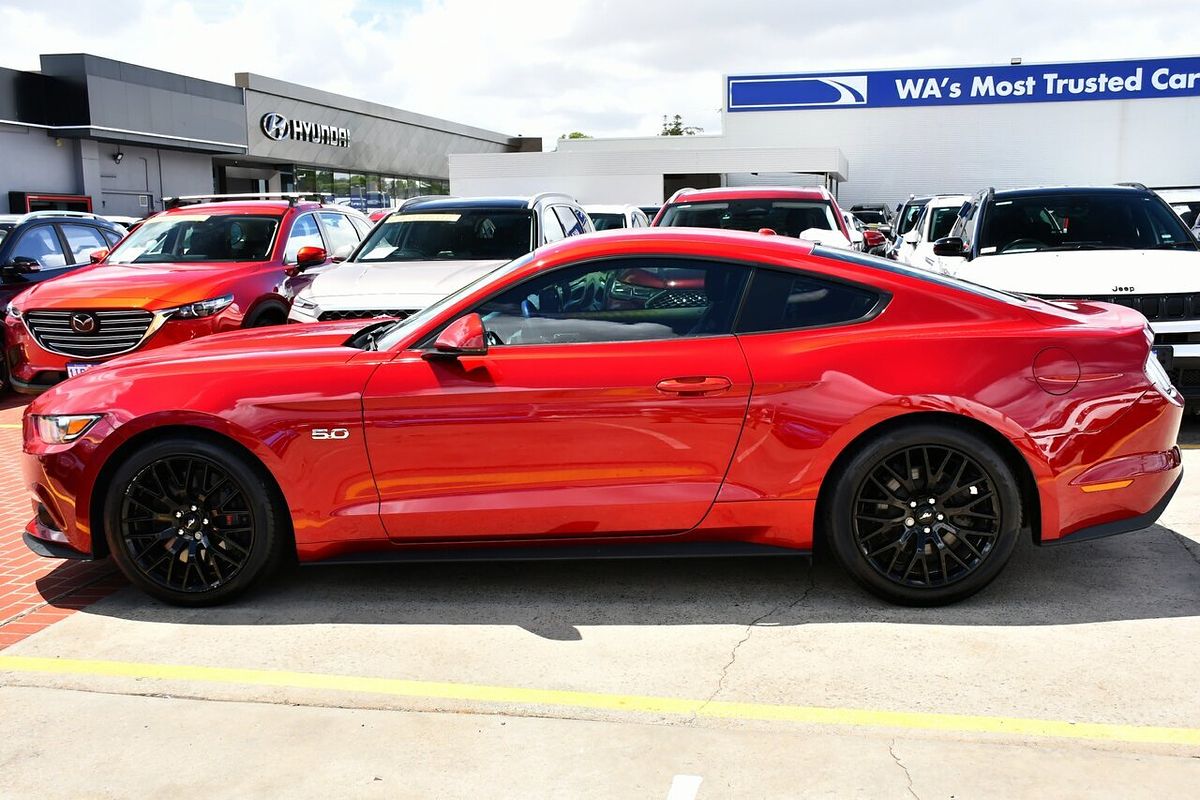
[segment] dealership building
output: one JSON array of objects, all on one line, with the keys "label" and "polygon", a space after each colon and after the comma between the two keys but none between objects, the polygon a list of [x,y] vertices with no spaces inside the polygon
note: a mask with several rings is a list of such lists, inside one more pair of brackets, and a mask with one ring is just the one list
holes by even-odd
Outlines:
[{"label": "dealership building", "polygon": [[698,188],[728,185],[826,185],[845,204],[876,201],[895,203],[911,194],[967,193],[988,187],[1139,182],[1156,188],[1200,186],[1200,57],[1057,64],[1021,64],[879,71],[730,75],[723,82],[722,131],[719,135],[563,140],[554,153],[456,154],[450,157],[451,192],[466,195],[565,191],[583,202],[657,204],[683,185]]},{"label": "dealership building", "polygon": [[450,153],[503,153],[541,147],[540,140],[519,138],[241,72],[231,86],[83,54],[41,55],[40,71],[0,70],[0,214],[52,208],[94,211],[106,215],[140,216],[161,209],[163,196],[231,192],[307,191],[363,209],[386,206],[403,197],[448,191]]}]

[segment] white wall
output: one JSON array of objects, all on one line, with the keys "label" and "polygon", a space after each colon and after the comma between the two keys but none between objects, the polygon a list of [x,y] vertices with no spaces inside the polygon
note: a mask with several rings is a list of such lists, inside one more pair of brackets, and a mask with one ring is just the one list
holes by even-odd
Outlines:
[{"label": "white wall", "polygon": [[566,174],[552,177],[502,176],[456,178],[452,165],[450,181],[450,193],[459,196],[524,196],[549,191],[565,192],[581,203],[592,204],[616,204],[655,205],[661,203],[662,175],[574,175]]},{"label": "white wall", "polygon": [[789,111],[724,113],[724,132],[730,147],[839,147],[846,155],[851,170],[838,195],[844,204],[878,200],[894,203],[910,194],[971,192],[991,186],[998,188],[1048,184],[1088,184],[1139,181],[1151,186],[1200,185],[1200,97],[1185,98],[871,109],[854,108]]},{"label": "white wall", "polygon": [[0,214],[8,211],[8,191],[75,194],[80,191],[76,166],[78,155],[78,144],[75,140],[50,138],[44,129],[22,126],[0,125]]}]

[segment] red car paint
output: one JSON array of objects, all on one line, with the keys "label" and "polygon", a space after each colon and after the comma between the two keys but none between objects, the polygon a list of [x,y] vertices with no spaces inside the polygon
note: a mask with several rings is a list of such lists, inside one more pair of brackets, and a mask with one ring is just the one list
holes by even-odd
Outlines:
[{"label": "red car paint", "polygon": [[270,308],[272,322],[285,323],[291,295],[284,285],[295,268],[284,263],[284,253],[293,223],[306,213],[319,210],[343,211],[314,202],[244,201],[186,205],[163,212],[152,219],[161,220],[172,216],[250,214],[281,218],[267,258],[260,261],[208,261],[196,263],[122,265],[102,262],[38,284],[15,298],[23,317],[5,316],[6,354],[15,388],[32,394],[66,378],[67,363],[98,363],[108,359],[62,354],[42,347],[28,329],[25,315],[42,311],[88,311],[141,309],[153,312],[232,293],[235,301],[220,313],[194,319],[169,318],[137,344],[137,350],[163,347],[215,333],[236,330]]},{"label": "red car paint", "polygon": [[[99,482],[120,448],[178,426],[197,428],[241,445],[271,472],[290,508],[299,558],[308,562],[355,551],[456,546],[589,543],[746,541],[806,550],[812,546],[816,505],[838,455],[878,424],[910,415],[965,422],[1003,441],[1031,485],[1027,521],[1043,544],[1101,524],[1142,516],[1159,504],[1181,474],[1175,441],[1183,410],[1176,393],[1155,388],[1143,369],[1150,351],[1144,318],[1126,308],[1094,303],[1055,304],[978,292],[877,259],[840,254],[784,237],[679,228],[613,232],[573,238],[538,250],[407,327],[389,350],[367,352],[344,344],[362,322],[321,324],[227,334],[118,360],[44,393],[26,409],[24,477],[53,524],[31,521],[29,534],[93,553]],[[852,324],[802,330],[647,341],[495,346],[486,354],[434,359],[417,346],[494,294],[538,272],[594,259],[656,255],[686,256],[779,267],[874,287],[891,298],[878,315]],[[98,413],[105,417],[72,444],[48,445],[36,436],[32,415]],[[720,376],[724,392],[680,392],[690,376]],[[314,427],[347,430],[342,440],[314,440]],[[1083,487],[1129,479],[1125,488],[1090,493]],[[1050,348],[1066,350],[1078,367],[1065,364]]]}]

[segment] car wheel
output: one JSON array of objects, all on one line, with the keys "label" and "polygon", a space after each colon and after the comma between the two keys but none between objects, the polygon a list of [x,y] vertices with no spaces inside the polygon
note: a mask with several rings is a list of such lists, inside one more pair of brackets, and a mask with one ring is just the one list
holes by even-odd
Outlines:
[{"label": "car wheel", "polygon": [[1008,464],[985,439],[966,431],[924,423],[897,429],[876,437],[855,453],[836,477],[828,508],[829,540],[839,561],[860,584],[884,599],[905,605],[930,606],[955,602],[978,592],[998,575],[1013,552],[1021,528],[1022,503],[1017,480]]},{"label": "car wheel", "polygon": [[173,437],[154,442],[136,451],[118,466],[107,489],[104,508],[105,535],[112,556],[126,577],[149,594],[168,603],[189,606],[215,605],[233,598],[269,574],[282,561],[286,539],[286,509],[263,470],[232,449],[212,442],[184,437]]},{"label": "car wheel", "polygon": [[253,328],[270,326],[282,324],[286,321],[287,313],[272,307],[267,307],[257,311],[242,323],[244,328]]}]

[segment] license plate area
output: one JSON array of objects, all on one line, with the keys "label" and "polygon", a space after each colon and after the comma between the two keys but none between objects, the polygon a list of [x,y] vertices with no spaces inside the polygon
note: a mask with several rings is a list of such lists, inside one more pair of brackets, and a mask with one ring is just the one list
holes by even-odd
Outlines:
[{"label": "license plate area", "polygon": [[97,365],[91,363],[75,362],[71,362],[66,365],[67,376],[68,378],[75,377],[87,371]]}]

